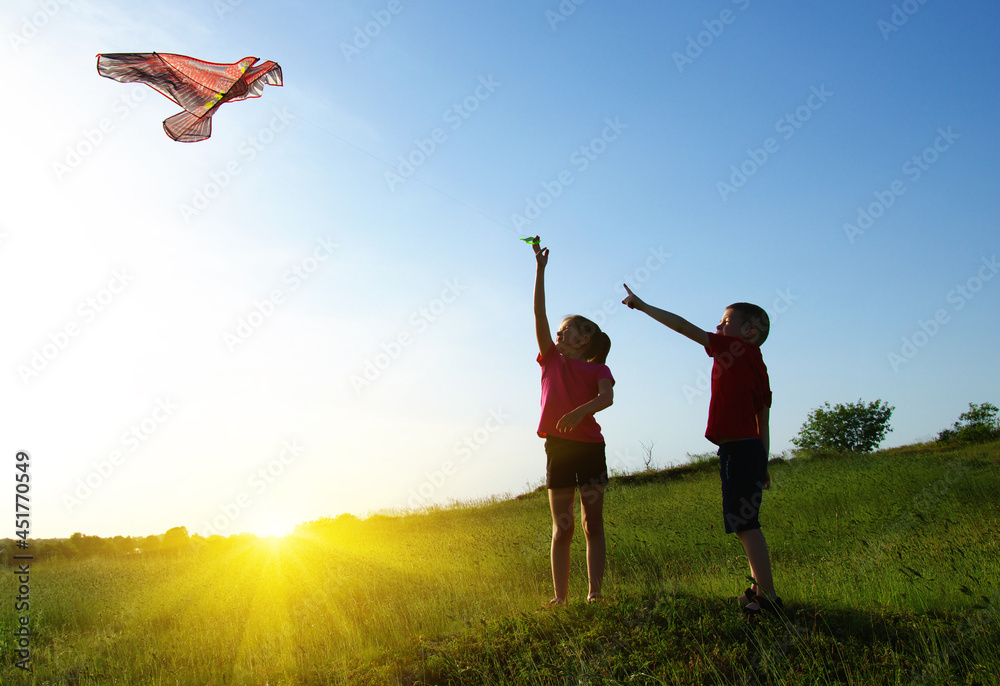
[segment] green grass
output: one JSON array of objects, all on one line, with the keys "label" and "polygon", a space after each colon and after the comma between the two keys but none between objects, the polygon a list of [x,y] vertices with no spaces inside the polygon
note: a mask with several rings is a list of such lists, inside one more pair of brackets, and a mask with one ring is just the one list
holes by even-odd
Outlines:
[{"label": "green grass", "polygon": [[551,593],[548,553],[550,522],[544,489],[514,499],[356,521],[344,518],[303,527],[296,536],[270,542],[236,541],[173,557],[144,556],[33,563],[31,570],[32,675],[13,666],[16,577],[12,569],[0,574],[0,684],[497,684],[1000,684],[1000,536],[1000,443],[958,448],[915,446],[868,455],[818,456],[771,462],[773,489],[766,494],[761,516],[787,614],[748,623],[732,598],[746,586],[747,564],[737,540],[722,533],[717,462],[701,458],[684,467],[619,476],[609,485],[605,509],[609,546],[604,605],[587,605],[583,536],[574,540],[570,606],[553,610],[541,609]]}]

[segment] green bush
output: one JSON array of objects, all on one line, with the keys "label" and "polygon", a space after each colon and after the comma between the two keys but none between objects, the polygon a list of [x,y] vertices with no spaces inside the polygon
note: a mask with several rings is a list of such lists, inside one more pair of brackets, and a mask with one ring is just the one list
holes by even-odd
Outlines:
[{"label": "green bush", "polygon": [[989,402],[980,404],[970,403],[969,410],[960,414],[959,420],[954,423],[951,429],[943,429],[938,436],[938,442],[945,443],[951,442],[960,443],[981,443],[1000,439],[1000,420],[997,416],[999,411],[997,407]]},{"label": "green bush", "polygon": [[880,400],[866,404],[859,399],[857,403],[839,404],[832,407],[828,402],[810,412],[798,435],[790,441],[801,450],[867,453],[876,449],[890,430],[889,421],[894,407]]}]

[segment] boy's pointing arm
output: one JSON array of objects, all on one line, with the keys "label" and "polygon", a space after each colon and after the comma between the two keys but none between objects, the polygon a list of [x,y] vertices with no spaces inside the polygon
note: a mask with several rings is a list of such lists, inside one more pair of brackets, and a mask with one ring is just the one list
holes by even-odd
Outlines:
[{"label": "boy's pointing arm", "polygon": [[642,311],[660,323],[692,340],[702,346],[707,348],[709,344],[708,333],[676,314],[657,308],[646,303],[632,293],[628,286],[624,285],[628,295],[622,302],[630,308]]}]

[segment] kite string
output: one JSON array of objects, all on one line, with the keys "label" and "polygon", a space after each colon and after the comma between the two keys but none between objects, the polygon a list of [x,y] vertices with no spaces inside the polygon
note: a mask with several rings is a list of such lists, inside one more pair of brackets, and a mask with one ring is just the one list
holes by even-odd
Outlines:
[{"label": "kite string", "polygon": [[[299,119],[350,147],[368,156],[389,168],[395,170],[393,165],[374,154],[350,142],[317,124],[282,105],[279,105]],[[463,201],[425,181],[411,175],[407,177],[437,192],[455,202],[469,209],[494,223],[519,235],[522,235],[513,228]],[[276,102],[262,96],[261,98],[277,106]]]}]

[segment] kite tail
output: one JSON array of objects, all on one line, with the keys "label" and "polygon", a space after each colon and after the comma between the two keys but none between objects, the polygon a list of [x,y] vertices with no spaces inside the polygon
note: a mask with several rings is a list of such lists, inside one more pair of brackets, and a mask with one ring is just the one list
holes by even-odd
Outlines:
[{"label": "kite tail", "polygon": [[186,111],[184,111],[167,118],[163,123],[164,130],[169,137],[180,142],[197,142],[209,138],[211,134],[211,115],[198,117]]}]

